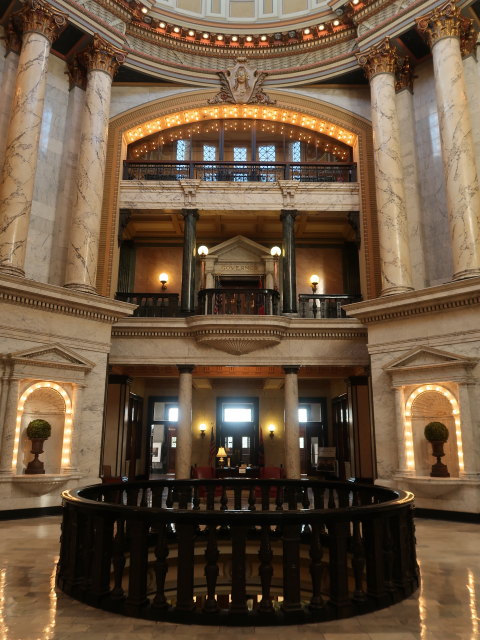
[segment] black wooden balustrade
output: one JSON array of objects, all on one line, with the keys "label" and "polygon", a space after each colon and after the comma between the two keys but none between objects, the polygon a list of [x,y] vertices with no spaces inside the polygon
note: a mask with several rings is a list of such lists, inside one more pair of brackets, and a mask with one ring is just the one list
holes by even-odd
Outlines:
[{"label": "black wooden balustrade", "polygon": [[357,302],[361,300],[361,296],[341,294],[330,295],[328,294],[299,294],[299,316],[303,318],[342,318],[347,316],[341,306]]},{"label": "black wooden balustrade", "polygon": [[301,182],[356,182],[356,164],[343,162],[335,163],[284,163],[238,162],[202,162],[198,161],[178,162],[160,162],[124,161],[123,180],[145,180],[174,181],[186,179],[197,179],[208,182],[274,182],[280,180],[293,180]]},{"label": "black wooden balustrade", "polygon": [[63,520],[57,585],[65,593],[81,601],[106,610],[142,618],[202,624],[248,625],[295,624],[347,617],[386,607],[409,596],[418,587],[419,579],[415,553],[412,494],[378,487],[316,480],[278,480],[226,479],[222,480],[165,480],[99,485],[63,492]]},{"label": "black wooden balustrade", "polygon": [[201,289],[198,294],[198,315],[205,315],[278,315],[279,311],[279,295],[278,291],[271,289],[245,289],[225,288],[213,289]]},{"label": "black wooden balustrade", "polygon": [[147,293],[125,292],[116,292],[116,299],[125,302],[138,305],[133,314],[136,317],[173,317],[177,315],[179,308],[179,293]]}]

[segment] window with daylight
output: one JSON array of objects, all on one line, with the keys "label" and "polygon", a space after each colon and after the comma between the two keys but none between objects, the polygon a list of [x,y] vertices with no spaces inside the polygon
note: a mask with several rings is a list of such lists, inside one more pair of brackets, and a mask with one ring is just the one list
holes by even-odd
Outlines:
[{"label": "window with daylight", "polygon": [[246,162],[247,160],[247,148],[245,147],[234,147],[233,154],[235,163],[236,162]]},{"label": "window with daylight", "polygon": [[290,144],[291,153],[291,161],[294,162],[301,162],[301,145],[300,141],[295,141]]},{"label": "window with daylight", "polygon": [[177,141],[176,152],[176,160],[179,161],[184,161],[188,160],[188,142],[184,140],[179,140]]},{"label": "window with daylight", "polygon": [[275,145],[260,145],[258,148],[258,161],[263,162],[275,162],[276,156],[275,149]]},{"label": "window with daylight", "polygon": [[212,145],[206,145],[206,143],[203,147],[203,160],[207,162],[214,162],[216,159],[216,147]]},{"label": "window with daylight", "polygon": [[167,406],[166,411],[166,420],[170,422],[178,422],[178,406]]},{"label": "window with daylight", "polygon": [[253,407],[250,405],[226,405],[226,403],[223,407],[223,421],[233,423],[238,422],[236,423],[253,422]]}]

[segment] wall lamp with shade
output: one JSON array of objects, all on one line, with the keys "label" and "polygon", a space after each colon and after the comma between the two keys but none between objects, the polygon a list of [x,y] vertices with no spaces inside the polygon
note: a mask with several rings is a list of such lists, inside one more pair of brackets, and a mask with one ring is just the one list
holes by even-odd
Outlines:
[{"label": "wall lamp with shade", "polygon": [[224,447],[219,447],[216,457],[219,459],[219,466],[222,467],[224,466],[224,460],[227,456],[227,454]]},{"label": "wall lamp with shade", "polygon": [[314,274],[312,274],[310,278],[310,283],[312,288],[312,292],[315,294],[317,290],[318,285],[320,281],[320,279],[318,275]]},{"label": "wall lamp with shade", "polygon": [[273,423],[268,425],[268,430],[270,438],[273,439],[275,432],[275,426]]},{"label": "wall lamp with shade", "polygon": [[201,438],[204,438],[206,432],[207,426],[205,423],[201,423],[199,426],[200,434]]},{"label": "wall lamp with shade", "polygon": [[162,285],[162,289],[164,292],[167,288],[167,285],[166,287],[169,277],[168,279],[168,274],[164,272],[161,272],[159,276],[159,281],[160,281]]}]

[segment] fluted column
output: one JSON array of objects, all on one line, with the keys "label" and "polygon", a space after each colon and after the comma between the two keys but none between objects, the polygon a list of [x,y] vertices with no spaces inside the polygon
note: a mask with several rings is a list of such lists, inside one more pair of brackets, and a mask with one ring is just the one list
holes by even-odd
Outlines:
[{"label": "fluted column", "polygon": [[0,181],[0,270],[11,275],[24,276],[24,265],[37,162],[46,84],[48,58],[52,42],[66,23],[66,14],[55,9],[41,0],[30,0],[18,15],[23,25],[22,47],[17,70],[14,96],[11,111],[3,169]]},{"label": "fluted column", "polygon": [[196,224],[198,217],[198,209],[183,209],[182,214],[184,218],[184,241],[182,271],[181,302],[181,312],[187,315],[192,313],[195,309],[195,302],[194,295],[195,287],[194,283],[195,279],[195,264],[196,242]]},{"label": "fluted column", "polygon": [[5,30],[5,37],[6,49],[3,73],[1,78],[2,94],[2,99],[0,107],[0,168],[3,166],[5,147],[8,130],[15,87],[16,78],[21,47],[21,37],[15,28],[11,18]]},{"label": "fluted column", "polygon": [[177,365],[178,369],[180,373],[179,377],[178,412],[177,435],[177,444],[175,458],[175,473],[176,479],[186,479],[190,478],[192,455],[192,373],[194,369],[194,365]]},{"label": "fluted column", "polygon": [[480,275],[480,194],[473,142],[471,121],[468,106],[460,45],[460,34],[472,23],[462,17],[454,2],[448,2],[416,22],[419,30],[424,33],[432,50],[437,104],[439,119],[441,144],[447,197],[447,207],[449,218],[454,270],[453,280],[461,279]]},{"label": "fluted column", "polygon": [[296,267],[295,246],[294,223],[298,211],[285,209],[281,213],[281,217],[283,232],[283,313],[297,313],[296,277]]},{"label": "fluted column", "polygon": [[419,183],[416,151],[417,143],[415,129],[415,119],[413,99],[413,92],[414,70],[408,57],[406,57],[396,75],[395,89],[396,93],[396,106],[401,134],[400,139],[400,146],[404,181],[405,201],[407,216],[408,240],[410,251],[412,282],[415,289],[420,289],[426,287],[425,260],[421,213],[422,209]]},{"label": "fluted column", "polygon": [[372,123],[374,144],[374,157],[380,250],[382,289],[382,296],[405,292],[413,289],[408,241],[408,232],[403,171],[400,146],[400,138],[395,96],[395,71],[397,63],[397,54],[386,38],[384,41],[361,54],[357,54],[358,62],[363,68],[370,82]]},{"label": "fluted column", "polygon": [[285,432],[284,442],[285,444],[285,463],[286,477],[290,479],[297,479],[301,477],[299,436],[298,405],[298,376],[299,366],[284,366],[285,377],[284,392]]},{"label": "fluted column", "polygon": [[87,67],[87,84],[84,109],[82,119],[72,221],[68,249],[65,286],[86,293],[95,293],[96,278],[103,192],[111,90],[113,75],[125,58],[124,52],[95,35],[92,43],[81,57],[81,62]]}]

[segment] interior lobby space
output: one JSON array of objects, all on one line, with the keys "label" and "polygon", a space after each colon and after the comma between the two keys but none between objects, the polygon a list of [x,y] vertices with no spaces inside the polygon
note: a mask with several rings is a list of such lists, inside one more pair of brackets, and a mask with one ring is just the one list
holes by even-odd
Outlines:
[{"label": "interior lobby space", "polygon": [[421,571],[421,587],[413,596],[389,608],[352,618],[310,625],[271,627],[226,627],[171,624],[116,616],[75,601],[54,589],[61,519],[53,517],[2,522],[0,542],[0,637],[10,640],[78,640],[82,639],[123,640],[132,637],[141,640],[160,638],[167,640],[203,640],[228,636],[234,640],[300,638],[307,640],[479,640],[480,562],[478,552],[478,525],[416,518],[417,556]]}]

